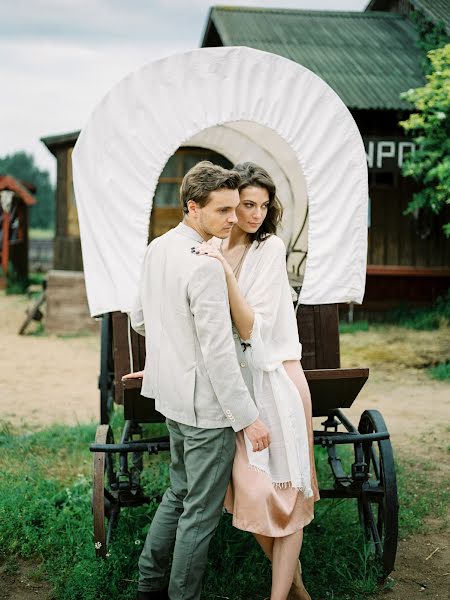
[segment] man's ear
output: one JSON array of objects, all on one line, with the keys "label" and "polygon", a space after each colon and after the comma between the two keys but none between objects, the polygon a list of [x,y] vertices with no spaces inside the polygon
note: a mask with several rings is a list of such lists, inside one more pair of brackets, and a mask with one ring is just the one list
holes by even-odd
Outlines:
[{"label": "man's ear", "polygon": [[195,201],[191,200],[188,200],[187,202],[187,206],[189,213],[190,216],[192,216],[196,217],[198,214],[198,205]]}]

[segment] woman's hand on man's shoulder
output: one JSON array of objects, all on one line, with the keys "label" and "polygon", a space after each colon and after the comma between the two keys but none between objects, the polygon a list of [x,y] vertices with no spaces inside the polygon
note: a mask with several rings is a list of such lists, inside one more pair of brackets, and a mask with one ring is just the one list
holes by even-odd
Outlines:
[{"label": "woman's hand on man's shoulder", "polygon": [[200,257],[203,256],[214,259],[221,265],[226,274],[232,270],[229,264],[221,253],[219,248],[207,242],[198,245],[191,251]]}]

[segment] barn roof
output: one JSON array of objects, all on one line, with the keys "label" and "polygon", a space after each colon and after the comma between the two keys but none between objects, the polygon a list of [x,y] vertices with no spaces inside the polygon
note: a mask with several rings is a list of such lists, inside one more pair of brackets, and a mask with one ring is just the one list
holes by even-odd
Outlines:
[{"label": "barn roof", "polygon": [[418,10],[424,13],[424,14],[428,19],[436,24],[442,24],[448,33],[450,34],[450,0],[411,0],[412,5]]},{"label": "barn roof", "polygon": [[13,191],[26,205],[31,206],[37,203],[36,199],[29,193],[23,183],[19,181],[13,177],[9,175],[0,175],[0,191],[7,190]]},{"label": "barn roof", "polygon": [[[450,0],[409,0],[415,9],[423,13],[427,19],[437,25],[442,25],[450,36]],[[367,11],[388,10],[393,3],[392,0],[371,0],[365,10]]]},{"label": "barn roof", "polygon": [[201,46],[248,46],[280,55],[302,64],[322,78],[334,89],[349,108],[360,109],[409,109],[411,105],[400,99],[400,93],[425,84],[420,64],[421,54],[416,44],[417,34],[411,22],[405,17],[394,13],[320,11],[242,7],[213,6],[210,10]]}]

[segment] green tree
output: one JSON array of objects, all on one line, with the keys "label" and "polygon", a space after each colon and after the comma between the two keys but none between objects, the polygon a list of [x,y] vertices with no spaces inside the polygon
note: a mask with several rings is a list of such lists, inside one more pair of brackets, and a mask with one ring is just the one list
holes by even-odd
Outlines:
[{"label": "green tree", "polygon": [[429,51],[443,46],[450,42],[450,37],[447,32],[443,23],[437,23],[433,22],[423,13],[418,10],[414,10],[410,15],[412,21],[418,34],[417,45],[423,54],[422,66],[424,73],[429,73],[431,69],[431,64],[427,55]]},{"label": "green tree", "polygon": [[30,226],[35,228],[50,229],[54,229],[55,215],[55,190],[51,183],[48,171],[39,169],[35,162],[33,155],[20,151],[0,158],[0,175],[10,175],[22,181],[33,184],[37,189],[36,196],[37,204],[30,209]]},{"label": "green tree", "polygon": [[[450,43],[444,46],[430,51],[426,54],[430,62],[430,69],[426,77],[427,83],[422,87],[403,93],[402,97],[411,103],[416,109],[408,119],[399,123],[403,129],[414,138],[417,145],[416,152],[408,157],[403,166],[403,174],[413,178],[424,186],[422,190],[414,194],[406,212],[411,213],[418,209],[430,209],[437,214],[450,204],[450,50]],[[445,223],[444,228],[445,235],[450,236],[450,223]]]}]

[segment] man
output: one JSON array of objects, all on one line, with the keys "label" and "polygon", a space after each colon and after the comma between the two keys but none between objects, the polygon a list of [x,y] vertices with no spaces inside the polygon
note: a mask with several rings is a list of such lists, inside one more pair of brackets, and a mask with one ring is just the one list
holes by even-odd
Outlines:
[{"label": "man", "polygon": [[141,394],[155,399],[156,409],[167,417],[171,449],[170,484],[154,517],[139,562],[140,573],[138,599],[199,600],[209,544],[218,523],[235,453],[235,432],[245,429],[255,451],[265,449],[269,443],[268,429],[258,418],[258,412],[243,379],[233,340],[227,290],[223,268],[218,261],[193,253],[193,247],[214,237],[226,238],[236,220],[235,208],[239,205],[239,174],[203,160],[195,166],[184,177],[180,191],[180,198],[184,214],[183,221],[177,227],[151,242],[145,254],[137,303],[131,314],[132,327],[146,337],[146,361]]}]

